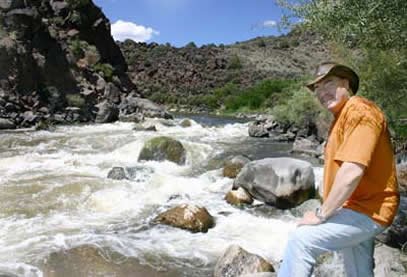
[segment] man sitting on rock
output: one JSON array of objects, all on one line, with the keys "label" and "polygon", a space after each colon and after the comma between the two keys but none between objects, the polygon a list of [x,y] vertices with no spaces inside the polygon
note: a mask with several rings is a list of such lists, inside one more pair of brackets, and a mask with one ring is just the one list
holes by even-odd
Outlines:
[{"label": "man sitting on rock", "polygon": [[299,223],[297,228],[289,239],[278,275],[280,277],[290,277],[311,276],[316,259],[321,254],[328,251],[339,251],[343,253],[346,275],[354,277],[366,277],[373,276],[374,262],[373,258],[374,246],[374,238],[391,224],[397,212],[400,199],[396,176],[394,156],[385,117],[380,109],[372,102],[362,97],[355,95],[359,85],[359,78],[353,70],[346,66],[331,62],[326,62],[318,66],[313,80],[306,85],[318,99],[322,106],[334,114],[324,154],[325,158],[323,185],[323,205],[314,211],[307,212]]}]

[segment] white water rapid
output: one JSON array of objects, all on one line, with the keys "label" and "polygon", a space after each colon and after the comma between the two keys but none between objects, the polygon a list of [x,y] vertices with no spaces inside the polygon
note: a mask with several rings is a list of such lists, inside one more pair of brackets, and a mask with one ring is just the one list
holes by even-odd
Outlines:
[{"label": "white water rapid", "polygon": [[[259,145],[259,141],[248,138],[247,123],[233,123],[208,126],[192,121],[192,127],[183,128],[178,124],[181,119],[176,119],[173,126],[168,126],[160,120],[150,120],[147,124],[154,124],[158,132],[134,131],[132,123],[119,123],[98,125],[62,126],[53,131],[18,130],[0,133],[0,273],[29,277],[45,276],[37,264],[51,253],[84,245],[91,245],[101,248],[108,248],[126,257],[135,257],[142,263],[158,269],[180,268],[194,272],[194,276],[210,276],[217,259],[230,244],[237,244],[249,251],[260,255],[275,264],[279,263],[289,233],[294,229],[297,218],[287,211],[262,212],[261,208],[235,208],[226,203],[224,196],[231,188],[233,180],[222,177],[221,170],[211,165],[211,161],[223,155],[252,151],[253,158],[263,158],[256,155],[256,151],[264,156],[272,155],[277,156],[290,148],[281,144]],[[216,226],[205,233],[193,233],[167,226],[150,224],[154,217],[173,206],[182,203],[190,203],[206,207],[216,220]],[[185,167],[169,162],[137,162],[138,156],[145,141],[153,137],[165,135],[179,140],[187,150],[187,161]],[[134,181],[107,179],[108,172],[115,166],[129,167],[138,166],[148,169]],[[315,167],[318,182],[322,171]],[[262,151],[268,147],[269,154]]]}]

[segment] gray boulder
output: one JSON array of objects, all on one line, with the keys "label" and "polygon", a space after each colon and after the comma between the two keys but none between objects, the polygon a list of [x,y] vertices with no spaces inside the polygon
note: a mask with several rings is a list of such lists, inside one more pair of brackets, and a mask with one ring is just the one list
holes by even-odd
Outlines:
[{"label": "gray boulder", "polygon": [[251,276],[254,274],[265,272],[273,272],[275,271],[272,265],[263,258],[255,254],[250,253],[245,250],[237,245],[232,245],[228,247],[224,253],[219,259],[216,264],[213,277],[230,277]]},{"label": "gray boulder", "polygon": [[149,100],[138,97],[130,96],[126,98],[120,105],[120,114],[125,114],[142,113],[146,117],[155,118],[159,118],[172,119],[173,116],[166,112],[163,108]]},{"label": "gray boulder", "polygon": [[178,141],[168,137],[160,136],[162,137],[156,137],[146,142],[143,148],[140,153],[138,160],[140,161],[147,160],[152,160],[159,161],[168,160],[181,165],[185,164],[186,158],[186,151],[182,144]]},{"label": "gray boulder", "polygon": [[109,123],[117,121],[119,117],[119,110],[117,106],[117,105],[107,102],[109,101],[104,101],[99,104],[96,106],[100,109],[99,110],[96,117],[95,122],[100,123]]},{"label": "gray boulder", "polygon": [[15,129],[16,127],[16,126],[13,122],[9,120],[4,118],[0,118],[0,129]]},{"label": "gray boulder", "polygon": [[253,161],[245,165],[234,181],[233,188],[243,187],[256,199],[283,209],[294,207],[313,197],[315,193],[314,182],[314,175],[312,165],[308,162],[290,158],[268,158],[261,160]]}]

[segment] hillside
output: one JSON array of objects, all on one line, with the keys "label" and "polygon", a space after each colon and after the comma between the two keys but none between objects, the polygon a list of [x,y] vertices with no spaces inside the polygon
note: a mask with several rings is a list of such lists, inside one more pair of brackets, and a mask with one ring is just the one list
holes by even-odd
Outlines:
[{"label": "hillside", "polygon": [[215,88],[219,88],[231,82],[242,88],[252,87],[258,82],[265,79],[290,79],[309,74],[318,63],[329,58],[328,50],[315,33],[303,33],[298,30],[294,30],[288,34],[277,37],[261,37],[227,46],[210,44],[198,48],[192,43],[180,48],[174,47],[168,44],[162,45],[155,43],[138,43],[128,40],[119,44],[128,65],[130,77],[144,95],[160,102],[172,102],[176,98],[183,102],[178,104],[189,103],[188,99],[195,95],[206,94]]}]

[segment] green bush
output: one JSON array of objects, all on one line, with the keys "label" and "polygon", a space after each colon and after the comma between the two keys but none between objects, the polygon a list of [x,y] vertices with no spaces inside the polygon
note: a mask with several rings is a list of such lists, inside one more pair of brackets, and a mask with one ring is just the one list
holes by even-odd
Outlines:
[{"label": "green bush", "polygon": [[196,48],[197,47],[195,43],[194,42],[190,42],[184,47]]},{"label": "green bush", "polygon": [[82,98],[82,96],[78,94],[67,94],[65,97],[67,104],[67,106],[73,107],[84,108],[86,103],[84,98]]},{"label": "green bush", "polygon": [[310,122],[316,122],[316,119],[321,116],[326,116],[326,113],[309,91],[305,88],[302,88],[292,93],[291,97],[287,99],[285,103],[276,106],[272,108],[272,113],[276,118],[276,120],[289,124],[295,124],[299,126],[303,126],[308,124]]},{"label": "green bush", "polygon": [[263,40],[265,39],[259,38],[261,39],[257,39],[256,43],[258,47],[265,47],[266,45],[265,41]]},{"label": "green bush", "polygon": [[75,8],[80,8],[85,6],[89,4],[89,0],[67,0],[68,3],[70,7]]},{"label": "green bush", "polygon": [[114,71],[113,67],[109,64],[108,63],[100,64],[102,63],[98,63],[93,66],[93,70],[96,72],[102,72],[104,76],[107,81],[112,81],[112,79]]},{"label": "green bush", "polygon": [[233,55],[229,57],[228,65],[228,69],[237,70],[242,68],[241,60],[240,59],[238,55]]}]

